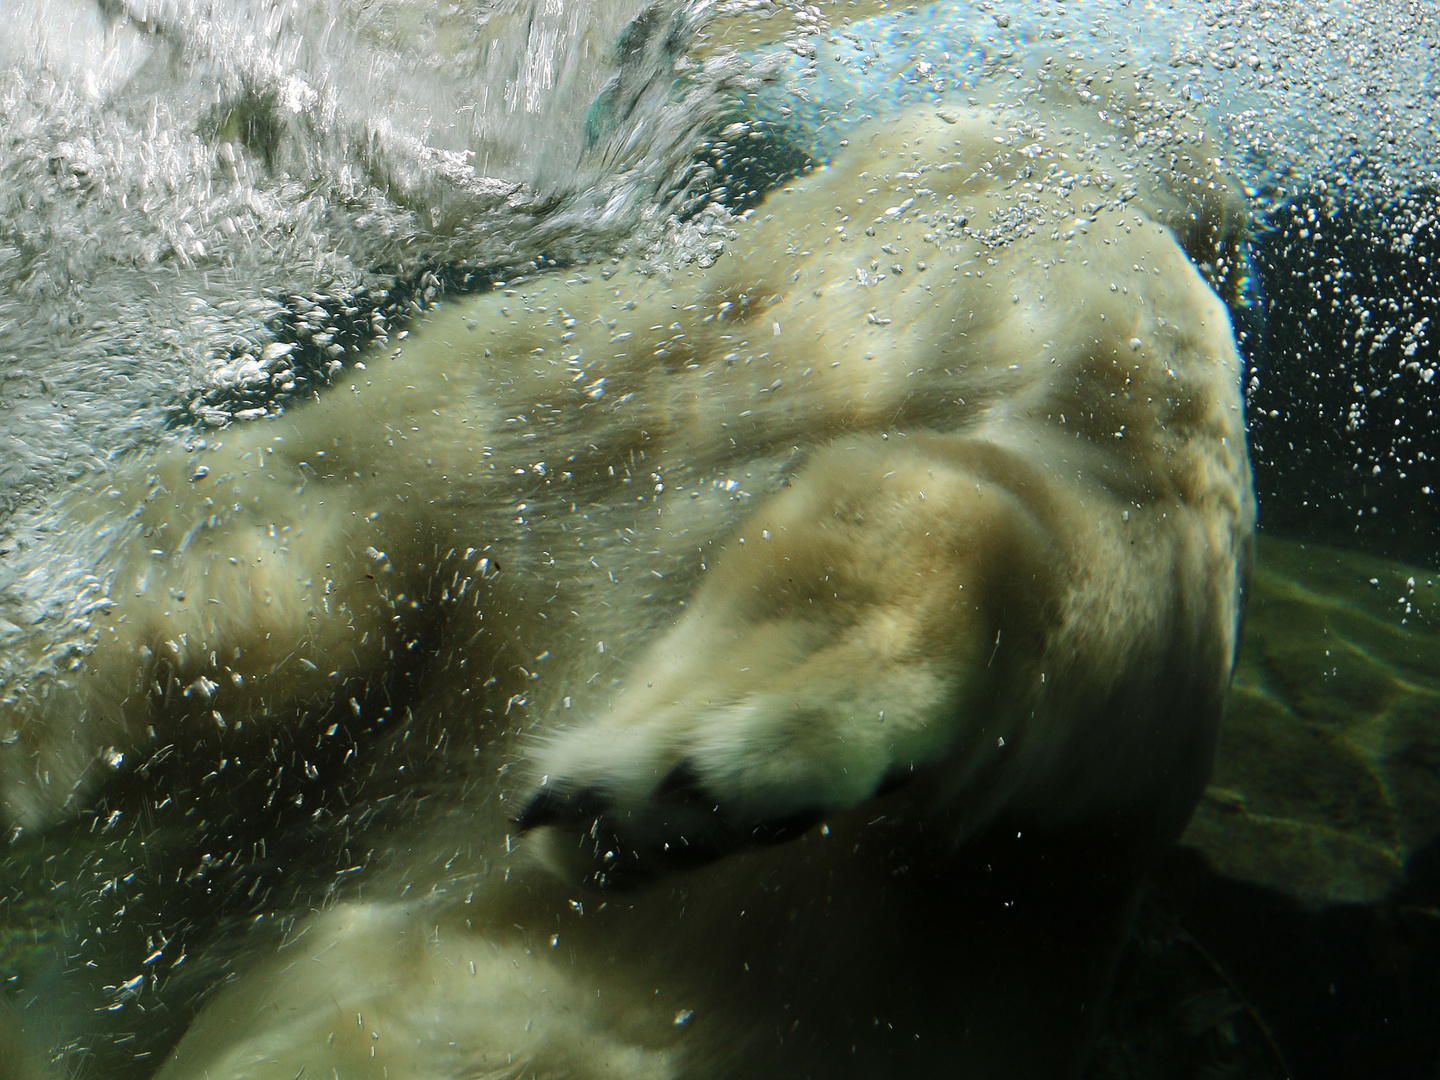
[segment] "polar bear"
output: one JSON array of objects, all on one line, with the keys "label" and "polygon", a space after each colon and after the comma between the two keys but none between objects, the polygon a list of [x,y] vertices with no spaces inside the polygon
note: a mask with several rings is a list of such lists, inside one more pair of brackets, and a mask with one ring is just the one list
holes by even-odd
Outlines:
[{"label": "polar bear", "polygon": [[1082,84],[1027,102],[924,105],[856,131],[835,161],[769,194],[711,268],[580,267],[445,302],[314,404],[117,465],[101,489],[59,499],[56,532],[94,556],[83,641],[41,630],[5,657],[0,803],[12,828],[40,829],[95,797],[116,763],[203,733],[246,755],[341,701],[379,723],[371,755],[427,763],[434,809],[392,828],[368,873],[212,996],[157,1075],[167,1080],[342,1078],[1065,1075],[1080,1059],[1143,853],[1178,834],[1205,782],[1231,670],[1254,517],[1234,337],[1222,294],[1237,288],[1246,210],[1201,136],[1168,116],[1170,139],[1139,148],[1144,106],[1096,99]]}]

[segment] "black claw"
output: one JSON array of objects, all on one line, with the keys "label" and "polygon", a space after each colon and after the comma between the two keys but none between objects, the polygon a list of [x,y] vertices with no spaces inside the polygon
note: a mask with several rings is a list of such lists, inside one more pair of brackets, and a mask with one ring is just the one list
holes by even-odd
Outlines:
[{"label": "black claw", "polygon": [[535,790],[512,821],[521,833],[551,825],[576,834],[573,865],[581,882],[604,892],[639,887],[660,875],[698,867],[745,848],[780,844],[796,839],[822,820],[821,808],[808,808],[753,825],[734,821],[706,788],[693,761],[680,760],[656,786],[651,813],[617,814],[611,795],[595,785],[572,790],[554,782]]},{"label": "black claw", "polygon": [[750,832],[751,840],[756,844],[766,846],[781,844],[798,838],[822,820],[823,815],[819,808],[799,811],[791,815],[762,823],[753,827]]},{"label": "black claw", "polygon": [[549,786],[536,791],[520,812],[512,820],[522,834],[547,825],[578,826],[597,818],[609,807],[609,799],[593,787],[586,787],[571,795],[566,795]]},{"label": "black claw", "polygon": [[569,799],[572,816],[567,823],[576,824],[591,821],[598,818],[611,808],[611,799],[596,788],[586,786]]},{"label": "black claw", "polygon": [[890,768],[880,782],[874,793],[874,797],[879,798],[890,794],[907,786],[918,777],[913,765],[903,766],[897,765]]},{"label": "black claw", "polygon": [[534,794],[519,813],[512,818],[513,823],[522,833],[554,823],[561,818],[563,802],[556,794],[548,789],[541,789]]},{"label": "black claw", "polygon": [[660,782],[655,791],[655,797],[658,802],[670,804],[688,804],[713,802],[706,792],[697,769],[689,759],[683,759],[672,768]]}]

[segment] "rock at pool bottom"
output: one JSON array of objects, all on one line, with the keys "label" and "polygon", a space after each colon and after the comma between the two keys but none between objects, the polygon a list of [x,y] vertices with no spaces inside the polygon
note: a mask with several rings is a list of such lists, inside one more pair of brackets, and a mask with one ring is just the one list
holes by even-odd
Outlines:
[{"label": "rock at pool bottom", "polygon": [[1213,781],[1184,838],[1223,876],[1277,889],[1309,906],[1378,902],[1401,883],[1410,857],[1440,836],[1440,572],[1320,546],[1262,537],[1252,581],[1242,646]]}]

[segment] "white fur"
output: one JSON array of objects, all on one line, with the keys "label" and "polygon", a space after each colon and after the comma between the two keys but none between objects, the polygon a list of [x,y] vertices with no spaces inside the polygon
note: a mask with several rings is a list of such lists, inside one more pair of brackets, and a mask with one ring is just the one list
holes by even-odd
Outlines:
[{"label": "white fur", "polygon": [[[1203,784],[1231,666],[1252,512],[1234,339],[1224,305],[1191,259],[1229,281],[1243,212],[1197,140],[1140,157],[1087,107],[1058,99],[1035,109],[919,109],[856,134],[839,161],[769,196],[714,268],[655,275],[582,269],[442,306],[399,349],[280,422],[231,429],[203,454],[174,449],[117,468],[109,491],[64,499],[57,513],[101,547],[106,595],[81,663],[66,672],[45,640],[10,658],[0,796],[12,822],[37,828],[88,796],[102,749],[143,747],[150,726],[240,725],[256,734],[326,700],[339,681],[410,663],[421,624],[443,641],[415,693],[415,727],[476,745],[455,811],[396,845],[359,900],[313,916],[301,937],[214,998],[161,1074],[166,1080],[321,1077],[869,1076],[971,1066],[981,1075],[1056,1075],[1086,1026],[1035,986],[1069,986],[1080,1000],[1098,1000],[1107,952],[1046,975],[938,917],[954,854],[1000,821],[1055,836],[1094,833],[1134,848],[1178,832]],[[944,1001],[919,990],[927,934],[953,969]],[[828,820],[790,846],[746,851],[776,821]],[[523,837],[509,822],[543,790],[554,826]],[[605,897],[575,891],[574,876],[614,885],[623,874],[658,882]],[[667,877],[692,843],[723,861]],[[874,805],[881,784],[914,775],[916,783]],[[1016,1031],[1054,1031],[1054,1054]],[[969,233],[920,218],[967,216]],[[1062,186],[1049,165],[1083,177]]]}]

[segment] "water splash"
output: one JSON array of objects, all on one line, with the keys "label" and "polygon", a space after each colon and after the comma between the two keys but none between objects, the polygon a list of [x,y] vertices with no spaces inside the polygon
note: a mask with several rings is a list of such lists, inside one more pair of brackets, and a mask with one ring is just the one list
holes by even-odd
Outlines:
[{"label": "water splash", "polygon": [[[426,271],[522,266],[537,259],[572,261],[604,252],[667,209],[665,194],[683,188],[699,129],[723,112],[757,66],[730,55],[690,62],[684,55],[708,9],[707,2],[512,0],[437,8],[393,2],[178,0],[97,4],[81,0],[15,0],[4,5],[7,26],[20,28],[0,42],[0,297],[0,501],[7,506],[156,437],[168,417],[223,422],[235,414],[210,402],[238,380],[265,384],[262,398],[312,390],[332,360],[354,352],[440,283]],[[265,369],[267,346],[298,336],[315,370]]]},{"label": "water splash", "polygon": [[[760,136],[735,120],[758,116],[813,161],[832,155],[854,122],[919,101],[966,95],[984,81],[1031,91],[1037,73],[1075,67],[1179,101],[1220,135],[1215,145],[1263,206],[1283,204],[1296,190],[1328,190],[1373,203],[1434,182],[1439,168],[1431,114],[1439,38],[1427,2],[1378,6],[1326,0],[1300,8],[1284,1],[1112,0],[1024,5],[984,0],[931,4],[848,24],[819,6],[753,0],[473,0],[441,6],[386,0],[0,0],[8,33],[0,37],[0,455],[0,514],[158,438],[167,426],[218,424],[264,415],[314,391],[363,348],[446,287],[612,253],[686,209],[660,260],[712,260],[728,233],[725,209],[683,203],[700,178],[696,149]],[[737,40],[771,42],[739,52],[702,44],[718,16],[753,20]]]},{"label": "water splash", "polygon": [[[322,384],[349,356],[443,286],[487,269],[596,257],[670,214],[695,172],[695,149],[741,97],[817,161],[830,156],[854,121],[913,102],[963,94],[985,80],[1022,86],[1046,62],[1158,87],[1189,104],[1221,134],[1220,148],[1259,197],[1279,202],[1298,189],[1330,186],[1374,197],[1433,181],[1437,166],[1431,119],[1437,34],[1420,2],[1376,8],[1338,0],[1304,6],[1261,0],[1222,6],[1185,0],[1110,0],[1018,6],[984,1],[932,4],[847,25],[818,7],[756,0],[477,0],[441,6],[379,0],[2,0],[7,31],[0,49],[0,433],[0,511],[155,438],[168,420],[222,423],[263,413]],[[761,19],[763,48],[705,53],[695,45],[716,14]],[[702,256],[724,238],[723,219],[680,238]],[[278,342],[302,347],[287,366],[265,352]]]},{"label": "water splash", "polygon": [[1440,144],[1434,137],[1434,100],[1440,73],[1440,30],[1432,4],[1416,2],[1381,5],[1335,0],[1298,5],[1280,0],[1247,0],[1227,5],[1184,0],[1086,0],[1082,2],[1029,4],[977,1],[929,4],[838,28],[815,49],[790,61],[786,91],[763,95],[758,106],[803,133],[817,159],[832,156],[848,128],[867,115],[884,115],[914,102],[963,97],[983,83],[1016,86],[1017,94],[1033,89],[1036,70],[1086,70],[1102,83],[1131,83],[1137,91],[1152,89],[1192,109],[1218,136],[1222,154],[1256,193],[1280,198],[1317,185],[1354,186],[1359,197],[1386,198],[1440,178]]}]

